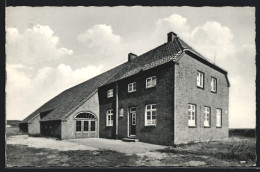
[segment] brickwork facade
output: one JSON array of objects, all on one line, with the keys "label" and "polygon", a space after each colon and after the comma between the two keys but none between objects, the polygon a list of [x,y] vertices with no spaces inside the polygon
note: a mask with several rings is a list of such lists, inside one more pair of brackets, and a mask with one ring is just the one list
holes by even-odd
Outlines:
[{"label": "brickwork facade", "polygon": [[[139,141],[165,145],[171,145],[173,142],[173,108],[172,104],[173,98],[173,85],[174,80],[173,73],[173,63],[168,63],[158,67],[145,72],[142,72],[137,75],[125,79],[118,82],[118,110],[123,109],[123,117],[119,113],[118,126],[118,139],[124,138],[129,136],[129,110],[132,106],[136,108],[136,137]],[[107,138],[115,138],[116,122],[115,95],[115,91],[116,87],[114,82],[113,84],[102,87],[99,89],[100,111],[100,137]],[[157,108],[156,126],[145,126],[145,106],[150,104],[156,104]],[[150,88],[146,88],[146,78],[151,77],[156,75],[157,81],[157,86]],[[106,126],[106,111],[113,108],[113,126]],[[128,94],[128,84],[136,81],[136,91]],[[107,98],[107,90],[113,89],[114,96],[111,98]]]},{"label": "brickwork facade", "polygon": [[[184,54],[180,60],[175,64],[171,62],[140,73],[105,86],[99,88],[100,118],[100,137],[115,139],[116,135],[116,83],[118,86],[118,132],[117,138],[121,139],[129,136],[129,109],[136,106],[136,138],[143,142],[166,145],[205,141],[223,139],[228,137],[228,122],[229,88],[227,79],[225,74],[197,60],[189,55]],[[145,126],[145,106],[149,104],[157,104],[157,122],[156,126]],[[188,104],[192,104],[196,106],[196,127],[188,127]],[[157,76],[157,85],[153,88],[145,89],[146,77]],[[210,127],[204,127],[204,107],[210,107]],[[204,88],[202,89],[197,87],[197,71],[204,72]],[[106,111],[113,108],[113,126],[106,126]],[[222,113],[221,127],[216,127],[216,109],[220,109]],[[217,80],[217,93],[211,92],[211,76]],[[136,81],[136,92],[128,93],[128,84]],[[113,88],[113,98],[107,98],[107,91]],[[120,117],[120,111],[123,111],[123,116]]]},{"label": "brickwork facade", "polygon": [[[175,144],[192,142],[197,141],[207,141],[212,140],[223,139],[228,137],[228,120],[229,90],[228,83],[224,74],[202,63],[186,54],[183,55],[175,69],[175,100],[174,105],[175,109],[174,138],[174,142]],[[196,105],[196,127],[188,127],[188,103]],[[203,122],[204,118],[204,105],[210,108],[211,115],[210,120],[210,127],[205,127]],[[198,88],[197,85],[197,71],[200,71],[204,73],[204,89]],[[216,110],[217,108],[222,110],[222,127],[220,128],[216,127]],[[217,92],[215,93],[211,92],[211,77],[217,78]]]}]

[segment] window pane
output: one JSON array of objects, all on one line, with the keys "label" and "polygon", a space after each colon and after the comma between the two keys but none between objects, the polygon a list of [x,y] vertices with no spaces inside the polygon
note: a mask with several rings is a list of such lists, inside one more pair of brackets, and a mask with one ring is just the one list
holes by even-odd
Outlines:
[{"label": "window pane", "polygon": [[91,121],[91,131],[95,131],[95,121]]},{"label": "window pane", "polygon": [[88,126],[89,122],[88,121],[84,121],[84,131],[88,131]]},{"label": "window pane", "polygon": [[76,121],[76,131],[81,131],[81,121]]},{"label": "window pane", "polygon": [[136,90],[136,83],[134,83],[133,86],[133,90]]},{"label": "window pane", "polygon": [[147,119],[151,119],[151,112],[147,112]]},{"label": "window pane", "polygon": [[152,81],[152,85],[155,86],[156,84],[156,77],[153,77]]}]

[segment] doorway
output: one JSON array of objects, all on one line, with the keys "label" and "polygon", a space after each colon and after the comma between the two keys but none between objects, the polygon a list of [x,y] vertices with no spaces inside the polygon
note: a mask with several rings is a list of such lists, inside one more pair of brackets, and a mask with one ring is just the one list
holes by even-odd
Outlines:
[{"label": "doorway", "polygon": [[91,113],[80,113],[75,117],[76,127],[75,137],[78,138],[93,138],[97,137],[97,119],[95,115]]},{"label": "doorway", "polygon": [[135,136],[136,134],[136,108],[135,107],[131,107],[130,109],[129,122],[130,122],[129,129],[130,136]]}]

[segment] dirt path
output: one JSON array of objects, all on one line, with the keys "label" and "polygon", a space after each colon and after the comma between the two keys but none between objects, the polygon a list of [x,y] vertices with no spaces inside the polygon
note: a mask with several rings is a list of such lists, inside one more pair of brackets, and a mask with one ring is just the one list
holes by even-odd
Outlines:
[{"label": "dirt path", "polygon": [[7,144],[16,145],[25,145],[29,147],[36,148],[44,148],[57,150],[61,151],[80,150],[89,150],[94,151],[99,149],[92,147],[86,145],[74,143],[66,141],[63,141],[57,140],[53,138],[33,137],[29,137],[28,135],[18,135],[16,136],[11,136],[7,138],[6,142]]},{"label": "dirt path", "polygon": [[149,152],[157,150],[166,148],[166,146],[157,145],[139,142],[125,142],[120,140],[116,140],[99,138],[90,138],[86,139],[76,139],[66,140],[69,142],[78,144],[88,146],[99,149],[104,149],[111,150],[123,153],[130,155],[132,154]]}]

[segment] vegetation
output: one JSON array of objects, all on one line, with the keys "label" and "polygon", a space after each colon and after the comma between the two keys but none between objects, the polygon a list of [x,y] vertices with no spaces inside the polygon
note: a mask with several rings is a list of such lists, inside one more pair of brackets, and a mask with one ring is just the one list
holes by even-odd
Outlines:
[{"label": "vegetation", "polygon": [[252,138],[241,138],[235,137],[225,141],[215,141],[198,143],[194,143],[185,145],[181,145],[173,147],[168,147],[167,149],[161,150],[159,151],[161,152],[179,154],[197,155],[213,157],[225,160],[231,160],[239,162],[239,163],[244,160],[247,165],[251,165],[255,164],[256,160],[256,139]]},{"label": "vegetation", "polygon": [[[251,166],[255,164],[256,160],[256,139],[252,137],[238,136],[236,135],[226,140],[220,141],[216,141],[178,145],[174,147],[172,146],[162,150],[158,150],[154,152],[149,152],[144,154],[128,155],[119,152],[108,150],[103,150],[93,151],[89,150],[67,151],[62,151],[50,149],[34,148],[23,145],[14,145],[6,144],[6,163],[8,167],[15,167],[13,166],[23,167],[27,166],[34,167],[58,167],[62,166],[79,167],[85,166],[92,167],[100,166],[104,167],[115,166]],[[6,137],[22,134],[17,127],[10,127],[12,128],[7,128]]]},{"label": "vegetation", "polygon": [[103,166],[107,167],[124,166],[131,166],[135,165],[136,158],[138,157],[134,155],[128,156],[122,153],[117,152],[108,150],[88,151],[90,150],[70,151],[62,151],[47,149],[32,148],[22,145],[7,145],[6,149],[7,155],[6,161],[7,167],[39,167],[60,167],[64,166],[75,167],[98,167]]}]

